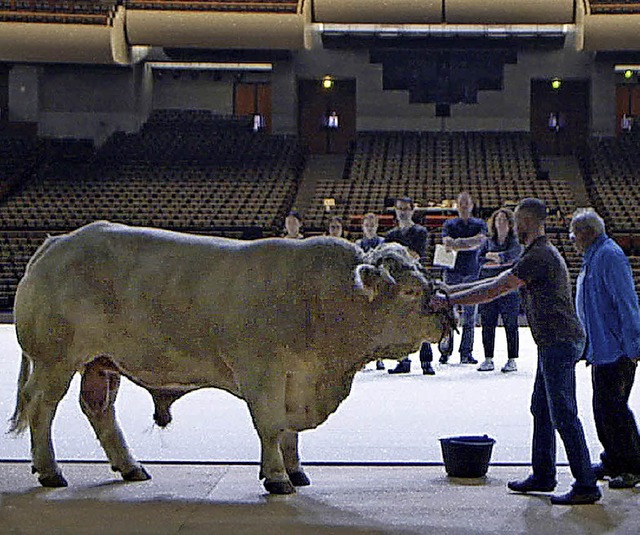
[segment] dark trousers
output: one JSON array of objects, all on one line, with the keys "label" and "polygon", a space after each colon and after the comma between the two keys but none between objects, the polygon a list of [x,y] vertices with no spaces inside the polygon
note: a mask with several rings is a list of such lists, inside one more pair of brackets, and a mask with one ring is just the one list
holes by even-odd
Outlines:
[{"label": "dark trousers", "polygon": [[[419,356],[421,366],[423,370],[430,366],[433,359],[433,353],[430,344],[426,342],[422,342],[420,349]],[[409,362],[409,358],[407,356],[405,359],[402,359],[398,362]]]},{"label": "dark trousers", "polygon": [[508,358],[517,358],[519,350],[518,316],[520,307],[520,297],[517,291],[505,295],[490,302],[479,305],[479,310],[482,326],[482,339],[485,358],[493,358],[494,354],[496,332],[499,316],[502,317],[506,335],[507,343]]},{"label": "dark trousers", "polygon": [[[474,340],[474,330],[476,321],[477,309],[477,305],[464,305],[462,308],[461,322],[462,326],[462,336],[459,351],[461,358],[472,356]],[[454,272],[446,271],[444,277],[446,284],[451,285],[472,282],[478,280],[478,275],[470,275],[464,276]]]},{"label": "dark trousers", "polygon": [[556,429],[563,441],[571,472],[575,480],[574,487],[577,492],[588,492],[596,488],[596,479],[591,466],[591,462],[582,425],[577,414],[575,365],[582,353],[583,345],[578,343],[564,342],[553,345],[538,348],[538,364],[531,404],[533,419],[532,469],[537,479],[544,481],[555,481],[556,469]]},{"label": "dark trousers", "polygon": [[610,364],[594,365],[592,369],[593,401],[593,410],[597,433],[604,450],[601,456],[603,464],[607,470],[614,474],[625,473],[640,474],[640,438],[634,416],[628,405],[630,393],[635,379],[636,363],[628,358],[623,357]]},{"label": "dark trousers", "polygon": [[433,360],[433,354],[430,343],[424,342],[421,344],[419,356],[422,368],[424,369],[429,365],[430,365]]}]

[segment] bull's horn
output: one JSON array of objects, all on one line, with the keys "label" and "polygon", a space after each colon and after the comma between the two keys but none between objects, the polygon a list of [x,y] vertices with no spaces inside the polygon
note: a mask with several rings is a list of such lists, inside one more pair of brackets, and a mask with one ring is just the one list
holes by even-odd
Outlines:
[{"label": "bull's horn", "polygon": [[357,290],[364,291],[365,287],[362,278],[362,271],[367,270],[376,270],[373,266],[369,264],[361,264],[356,267],[354,274],[354,285]]},{"label": "bull's horn", "polygon": [[388,269],[383,264],[378,267],[378,270],[383,279],[387,282],[392,285],[396,285],[396,281],[390,273]]}]

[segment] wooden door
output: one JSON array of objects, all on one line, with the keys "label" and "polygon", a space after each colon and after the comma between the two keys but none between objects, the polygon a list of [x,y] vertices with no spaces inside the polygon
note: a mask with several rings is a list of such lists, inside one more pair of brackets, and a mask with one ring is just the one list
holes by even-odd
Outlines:
[{"label": "wooden door", "polygon": [[530,129],[532,137],[541,153],[549,155],[570,155],[588,139],[589,131],[590,103],[590,88],[588,80],[562,80],[560,88],[553,88],[551,79],[531,81],[530,118]]},{"label": "wooden door", "polygon": [[299,133],[300,139],[307,144],[311,153],[318,154],[345,154],[356,135],[356,83],[354,79],[347,80],[335,80],[331,88],[324,88],[321,80],[299,80],[298,87],[298,99],[299,103],[298,118]]}]

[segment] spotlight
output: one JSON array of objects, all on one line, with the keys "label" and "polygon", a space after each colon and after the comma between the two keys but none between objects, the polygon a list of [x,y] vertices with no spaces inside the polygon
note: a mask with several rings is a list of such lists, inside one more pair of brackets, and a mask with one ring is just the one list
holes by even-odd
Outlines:
[{"label": "spotlight", "polygon": [[626,70],[625,70],[623,75],[626,80],[628,80],[632,78],[634,73],[633,72],[632,70],[628,69]]},{"label": "spotlight", "polygon": [[328,90],[332,89],[334,85],[334,81],[332,77],[328,75],[327,75],[323,78],[322,83],[322,87],[327,90]]},{"label": "spotlight", "polygon": [[551,82],[551,86],[554,90],[558,90],[561,88],[562,84],[562,80],[558,79],[559,78],[554,78]]}]

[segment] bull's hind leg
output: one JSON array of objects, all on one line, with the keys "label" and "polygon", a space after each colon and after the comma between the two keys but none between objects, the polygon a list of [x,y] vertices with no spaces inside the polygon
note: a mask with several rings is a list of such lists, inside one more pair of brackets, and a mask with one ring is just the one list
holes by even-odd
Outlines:
[{"label": "bull's hind leg", "polygon": [[281,449],[283,456],[286,470],[290,480],[294,486],[306,486],[310,485],[310,481],[303,469],[300,463],[298,448],[298,432],[290,431],[286,431],[281,435],[280,442]]},{"label": "bull's hind leg", "polygon": [[46,487],[67,487],[67,482],[56,462],[52,440],[52,423],[59,403],[66,393],[75,372],[61,367],[49,366],[35,361],[32,374],[25,387],[24,402],[27,409],[31,440],[32,472],[38,474],[39,483]]},{"label": "bull's hind leg", "polygon": [[113,470],[121,473],[123,478],[128,481],[143,481],[152,478],[145,469],[132,456],[116,419],[114,403],[116,399],[120,383],[120,375],[117,369],[109,359],[100,357],[86,365],[82,377],[80,399],[81,408],[95,431],[96,435],[110,462]]}]

